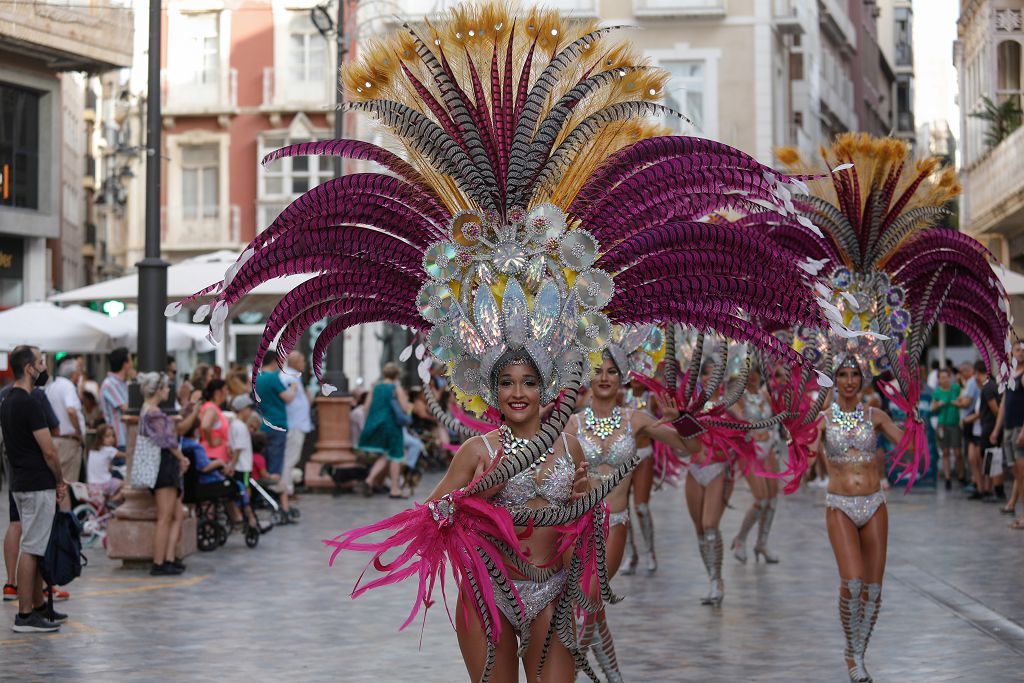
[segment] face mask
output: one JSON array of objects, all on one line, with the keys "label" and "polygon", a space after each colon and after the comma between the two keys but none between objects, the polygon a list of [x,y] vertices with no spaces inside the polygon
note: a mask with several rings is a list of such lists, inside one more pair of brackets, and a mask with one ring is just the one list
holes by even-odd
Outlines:
[{"label": "face mask", "polygon": [[48,371],[44,369],[36,378],[34,384],[37,387],[42,387],[47,383],[49,378]]}]

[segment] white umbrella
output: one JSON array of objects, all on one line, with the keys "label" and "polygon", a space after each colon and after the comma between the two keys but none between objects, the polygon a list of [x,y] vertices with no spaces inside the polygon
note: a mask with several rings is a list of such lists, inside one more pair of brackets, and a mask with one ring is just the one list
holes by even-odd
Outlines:
[{"label": "white umbrella", "polygon": [[[134,352],[138,350],[138,309],[127,310],[117,316],[109,316],[81,306],[73,305],[63,309],[72,315],[107,332],[114,346],[125,346]],[[206,338],[207,326],[188,324],[167,320],[167,351],[174,351],[195,349],[200,352],[211,351],[214,347]]]},{"label": "white umbrella", "polygon": [[1001,281],[1005,289],[1008,296],[1024,295],[1024,275],[1005,268],[996,267],[995,270]]},{"label": "white umbrella", "polygon": [[[170,266],[167,271],[168,281],[167,302],[177,301],[208,285],[223,280],[226,270],[237,260],[238,254],[227,249],[191,258]],[[138,274],[126,276],[98,283],[52,296],[49,301],[65,303],[114,300],[126,302],[138,302]],[[233,312],[244,310],[259,310],[269,312],[286,293],[311,276],[302,275],[279,278],[260,285],[233,308]],[[195,305],[206,302],[206,298]]]},{"label": "white umbrella", "polygon": [[48,352],[105,353],[118,345],[118,341],[100,326],[76,314],[46,302],[33,302],[0,312],[0,348],[10,350],[21,344],[30,344]]}]

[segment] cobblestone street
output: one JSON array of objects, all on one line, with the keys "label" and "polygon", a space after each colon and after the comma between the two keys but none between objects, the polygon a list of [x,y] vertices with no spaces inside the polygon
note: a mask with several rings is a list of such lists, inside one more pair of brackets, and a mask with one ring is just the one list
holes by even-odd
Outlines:
[{"label": "cobblestone street", "polygon": [[[18,635],[9,630],[16,603],[4,603],[0,647],[0,680],[225,681],[414,681],[424,683],[466,680],[455,638],[442,605],[432,608],[422,639],[418,622],[400,634],[396,630],[408,611],[415,586],[391,587],[352,602],[347,595],[363,566],[361,557],[348,556],[330,570],[320,539],[402,509],[396,500],[306,495],[301,502],[302,524],[274,530],[252,551],[235,535],[219,551],[188,557],[189,571],[180,578],[151,577],[139,569],[124,569],[93,549],[84,576],[69,587],[73,598],[58,607],[72,615],[60,634]],[[771,544],[783,560],[778,566],[740,565],[728,554],[725,561],[726,600],[719,610],[699,605],[707,584],[680,490],[667,489],[654,495],[660,568],[654,576],[617,577],[616,589],[628,599],[608,610],[624,675],[627,681],[843,681],[842,640],[836,612],[838,582],[824,527],[822,493],[801,492],[782,502]],[[1024,668],[1024,602],[1020,582],[1024,534],[1007,529],[995,506],[964,502],[958,495],[890,493],[890,554],[882,613],[868,653],[868,667],[878,681],[1021,681]],[[729,542],[750,499],[746,487],[739,487],[722,526]]]}]

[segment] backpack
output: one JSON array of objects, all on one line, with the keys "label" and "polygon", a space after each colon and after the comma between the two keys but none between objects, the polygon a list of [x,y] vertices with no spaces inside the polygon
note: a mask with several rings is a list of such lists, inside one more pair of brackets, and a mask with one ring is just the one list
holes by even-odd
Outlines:
[{"label": "backpack", "polygon": [[81,525],[72,513],[57,510],[55,515],[48,545],[39,567],[44,580],[49,585],[65,586],[81,575],[82,566],[88,562],[81,552]]}]

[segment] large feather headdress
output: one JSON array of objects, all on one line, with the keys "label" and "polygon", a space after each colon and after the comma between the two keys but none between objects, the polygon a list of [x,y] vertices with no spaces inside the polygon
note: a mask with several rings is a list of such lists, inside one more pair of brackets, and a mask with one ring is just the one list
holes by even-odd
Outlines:
[{"label": "large feather headdress", "polygon": [[402,324],[428,334],[433,352],[445,361],[463,399],[492,401],[489,373],[507,352],[526,353],[544,377],[546,399],[565,385],[568,367],[605,344],[612,324],[680,323],[748,343],[793,364],[805,361],[752,319],[778,326],[827,324],[811,287],[814,278],[766,236],[702,220],[720,209],[747,212],[767,208],[809,227],[809,219],[791,212],[790,196],[805,185],[728,146],[700,138],[659,135],[661,117],[679,115],[657,103],[668,75],[646,64],[628,44],[610,39],[613,28],[560,17],[558,12],[528,9],[515,14],[504,3],[490,3],[458,7],[441,20],[413,26],[369,45],[359,61],[342,69],[350,108],[373,116],[389,133],[396,151],[352,139],[297,144],[270,154],[263,163],[295,155],[341,156],[374,162],[386,172],[357,173],[330,180],[297,199],[251,243],[223,280],[196,294],[214,297],[199,313],[212,310],[213,338],[219,337],[230,306],[263,281],[286,274],[311,273],[315,275],[285,296],[270,316],[256,355],[257,365],[278,336],[277,354],[287,354],[311,323],[330,317],[313,350],[313,370],[319,377],[326,346],[349,326],[376,320]]}]

